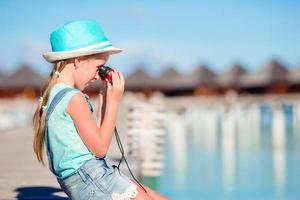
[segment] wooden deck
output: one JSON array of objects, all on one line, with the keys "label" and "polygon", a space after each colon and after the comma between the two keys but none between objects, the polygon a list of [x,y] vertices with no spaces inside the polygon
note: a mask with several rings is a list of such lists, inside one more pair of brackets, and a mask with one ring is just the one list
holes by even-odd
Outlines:
[{"label": "wooden deck", "polygon": [[[37,161],[32,147],[33,135],[33,129],[29,126],[21,128],[0,132],[0,156],[1,160],[0,167],[0,200],[5,199],[68,199],[65,193],[61,190],[59,185],[56,180],[55,176],[49,171],[47,163],[47,157],[45,157],[46,167]],[[119,150],[114,141],[113,142],[108,155],[108,156],[112,164],[116,164],[116,161],[120,156]],[[137,159],[127,158],[133,173],[137,175],[138,168],[137,167]],[[129,174],[124,162],[121,167],[121,169],[125,174],[129,175]],[[123,138],[124,148],[127,148],[125,144],[125,138]]]},{"label": "wooden deck", "polygon": [[43,164],[38,163],[32,148],[33,132],[32,128],[28,126],[23,128],[7,131],[2,131],[0,134],[0,156],[1,160],[0,169],[0,199],[67,199],[65,193],[60,188],[54,176],[49,172],[47,164],[44,168]]}]

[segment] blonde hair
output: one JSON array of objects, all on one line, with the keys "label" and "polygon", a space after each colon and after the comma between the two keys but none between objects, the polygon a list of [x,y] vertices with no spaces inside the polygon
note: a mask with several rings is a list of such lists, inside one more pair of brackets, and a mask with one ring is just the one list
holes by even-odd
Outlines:
[{"label": "blonde hair", "polygon": [[34,138],[33,141],[33,148],[39,162],[43,162],[41,163],[45,166],[43,153],[45,137],[46,117],[46,113],[42,107],[46,105],[47,104],[50,92],[53,86],[56,82],[58,76],[56,72],[56,71],[61,72],[65,67],[67,63],[67,61],[63,60],[64,61],[59,61],[55,63],[53,69],[48,78],[48,79],[42,88],[41,93],[41,97],[33,117]]}]

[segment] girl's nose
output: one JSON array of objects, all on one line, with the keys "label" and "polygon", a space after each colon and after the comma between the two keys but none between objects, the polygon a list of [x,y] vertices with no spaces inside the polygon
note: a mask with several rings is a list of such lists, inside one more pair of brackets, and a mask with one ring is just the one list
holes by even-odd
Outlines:
[{"label": "girl's nose", "polygon": [[96,80],[98,80],[100,77],[98,72],[97,72],[94,78]]}]

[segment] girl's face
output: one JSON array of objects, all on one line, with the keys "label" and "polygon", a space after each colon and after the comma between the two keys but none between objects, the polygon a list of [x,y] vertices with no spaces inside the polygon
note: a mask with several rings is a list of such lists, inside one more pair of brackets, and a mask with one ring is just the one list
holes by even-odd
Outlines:
[{"label": "girl's face", "polygon": [[81,58],[75,59],[76,68],[74,73],[75,87],[81,90],[84,90],[88,85],[96,80],[98,80],[100,77],[98,73],[98,68],[106,63],[109,57],[109,52],[104,52],[106,53],[94,54],[96,55],[86,56]]}]

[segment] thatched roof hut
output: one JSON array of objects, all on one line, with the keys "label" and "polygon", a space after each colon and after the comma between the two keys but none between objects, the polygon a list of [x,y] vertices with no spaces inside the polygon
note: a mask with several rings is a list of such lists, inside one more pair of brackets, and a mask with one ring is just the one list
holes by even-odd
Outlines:
[{"label": "thatched roof hut", "polygon": [[241,81],[241,77],[249,73],[239,64],[234,64],[233,66],[222,74],[219,75],[217,81],[219,86],[222,87],[240,87]]},{"label": "thatched roof hut", "polygon": [[41,87],[45,81],[45,78],[42,77],[38,74],[32,70],[32,69],[25,65],[22,65],[17,71],[11,75],[4,78],[5,80],[0,85],[0,89],[3,90],[22,90],[25,88],[29,88],[29,87],[36,90],[40,90]]},{"label": "thatched roof hut", "polygon": [[171,79],[175,77],[176,79],[179,75],[180,77],[180,75],[174,67],[169,67],[167,68],[163,71],[159,77],[162,79]]},{"label": "thatched roof hut", "polygon": [[5,74],[0,73],[0,88],[2,84],[4,84],[7,77],[8,76],[3,75]]},{"label": "thatched roof hut", "polygon": [[153,77],[150,76],[147,72],[140,68],[136,68],[138,69],[135,71],[127,77],[125,79],[125,88],[130,90],[134,90],[151,89],[154,85],[155,81]]},{"label": "thatched roof hut", "polygon": [[201,86],[210,86],[215,85],[215,80],[216,76],[215,73],[208,69],[206,66],[202,65],[193,70],[192,72],[186,75],[178,73],[173,67],[170,67],[165,70],[159,77],[157,77],[153,85],[157,89],[159,89],[163,91],[180,90],[194,90],[196,87]]},{"label": "thatched roof hut", "polygon": [[216,74],[206,66],[204,65],[200,65],[189,74],[186,77],[185,75],[185,79],[187,79],[187,81],[190,81],[191,87],[200,86],[215,86],[216,84]]},{"label": "thatched roof hut", "polygon": [[179,86],[180,88],[180,81],[183,77],[174,69],[176,68],[169,66],[171,67],[166,68],[166,70],[161,73],[158,77],[156,77],[153,84],[155,89],[166,90],[173,90],[178,88]]},{"label": "thatched roof hut", "polygon": [[21,95],[28,98],[33,98],[38,97],[42,86],[46,80],[41,76],[32,70],[32,69],[25,65],[22,65],[16,72],[9,76],[5,76],[1,78],[0,79],[0,97],[15,97]]},{"label": "thatched roof hut", "polygon": [[288,78],[289,83],[293,85],[296,84],[300,84],[300,66],[298,66],[298,67],[289,71],[287,76]]},{"label": "thatched roof hut", "polygon": [[[222,74],[217,75],[205,65],[200,65],[189,73],[185,74],[179,73],[174,66],[169,66],[158,77],[153,77],[146,72],[142,67],[138,68],[131,74],[125,78],[125,90],[137,91],[149,94],[156,90],[163,92],[167,95],[201,95],[222,94],[230,89],[236,89],[241,93],[275,93],[300,92],[300,65],[299,67],[289,71],[283,64],[276,60],[271,60],[260,70],[254,73],[248,73],[241,65],[236,64]],[[21,94],[30,97],[37,97],[40,90],[46,79],[35,72],[30,67],[23,65],[13,74],[9,76],[0,73],[0,97],[14,97]],[[86,92],[90,95],[98,94],[101,85],[98,80],[86,88]]]},{"label": "thatched roof hut", "polygon": [[272,60],[264,66],[261,70],[256,73],[248,74],[243,76],[242,79],[241,85],[244,87],[265,87],[269,85],[287,84],[287,79],[288,71],[286,67],[283,64],[276,60]]},{"label": "thatched roof hut", "polygon": [[196,79],[198,76],[198,85],[209,86],[215,86],[216,84],[216,74],[206,66],[205,65],[201,65],[193,72],[191,76]]},{"label": "thatched roof hut", "polygon": [[[216,82],[216,74],[207,67],[205,65],[201,65],[196,68],[190,73],[184,76],[182,76],[178,79],[177,84],[177,88],[180,90],[190,91],[192,93],[198,95],[207,95],[216,94],[215,90],[217,85]],[[188,93],[185,94],[189,94],[189,91]]]}]

